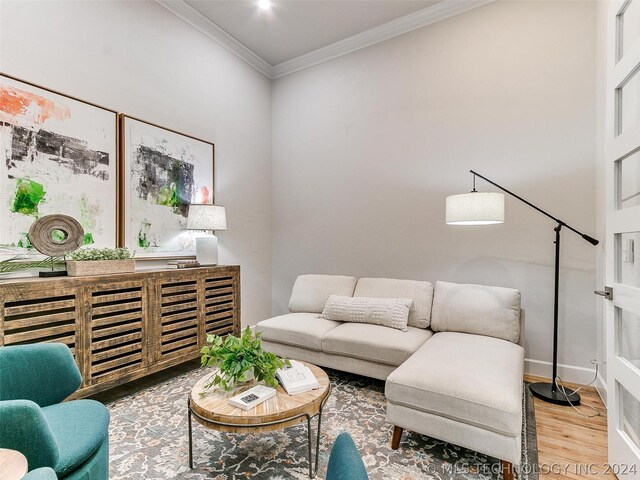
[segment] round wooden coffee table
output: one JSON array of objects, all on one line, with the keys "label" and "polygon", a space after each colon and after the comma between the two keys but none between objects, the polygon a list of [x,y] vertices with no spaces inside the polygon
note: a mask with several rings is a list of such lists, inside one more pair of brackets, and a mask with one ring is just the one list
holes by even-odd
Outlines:
[{"label": "round wooden coffee table", "polygon": [[[321,368],[305,362],[301,362],[311,369],[320,384],[319,389],[296,395],[288,395],[281,386],[278,386],[276,395],[248,411],[229,405],[228,399],[256,385],[255,380],[227,392],[219,388],[211,387],[202,397],[203,387],[213,372],[211,371],[197,382],[189,395],[188,402],[189,459],[189,466],[193,469],[192,432],[192,417],[207,428],[230,433],[259,433],[272,431],[298,424],[307,421],[309,472],[310,478],[314,478],[317,474],[322,410],[330,394],[331,388],[329,378]],[[312,462],[312,435],[311,422],[314,417],[318,417],[315,451],[315,462]]]},{"label": "round wooden coffee table", "polygon": [[0,472],[2,472],[1,478],[7,480],[18,480],[27,474],[28,468],[27,458],[21,453],[15,450],[0,448]]}]

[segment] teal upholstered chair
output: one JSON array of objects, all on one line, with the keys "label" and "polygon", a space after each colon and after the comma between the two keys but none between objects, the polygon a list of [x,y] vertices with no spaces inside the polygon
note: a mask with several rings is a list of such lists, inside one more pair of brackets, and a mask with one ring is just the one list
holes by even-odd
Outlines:
[{"label": "teal upholstered chair", "polygon": [[368,480],[368,475],[360,455],[352,439],[348,433],[344,432],[339,434],[334,443],[331,451],[327,469],[326,480]]},{"label": "teal upholstered chair", "polygon": [[[83,380],[68,347],[63,344],[52,343],[4,347],[0,348],[0,447],[18,450],[26,456],[30,470],[51,467],[60,480],[99,480],[108,479],[108,462],[109,454],[108,435],[109,413],[106,407],[97,401],[84,399],[66,402],[62,401],[76,391]],[[52,472],[45,471],[33,475],[46,475]]]},{"label": "teal upholstered chair", "polygon": [[43,467],[31,471],[25,476],[20,480],[59,480],[54,470],[48,467]]}]

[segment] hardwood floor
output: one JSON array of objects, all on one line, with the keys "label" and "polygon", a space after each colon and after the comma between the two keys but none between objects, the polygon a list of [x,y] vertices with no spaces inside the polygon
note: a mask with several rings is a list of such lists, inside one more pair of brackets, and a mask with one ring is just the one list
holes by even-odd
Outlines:
[{"label": "hardwood floor", "polygon": [[[592,415],[596,412],[586,406],[591,406],[599,412],[600,416],[589,418],[582,416],[572,408],[554,405],[534,398],[540,470],[540,479],[581,479],[616,478],[611,472],[605,473],[607,468],[607,413],[604,405],[594,387],[585,387],[580,393],[583,404],[577,408],[586,415]],[[535,377],[526,375],[525,380],[533,382],[545,380]],[[572,388],[579,387],[572,384],[566,384]]]}]

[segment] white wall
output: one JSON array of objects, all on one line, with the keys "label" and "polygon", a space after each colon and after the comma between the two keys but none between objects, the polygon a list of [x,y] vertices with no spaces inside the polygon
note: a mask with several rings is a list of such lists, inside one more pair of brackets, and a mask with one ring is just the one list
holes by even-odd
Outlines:
[{"label": "white wall", "polygon": [[[273,313],[284,313],[293,281],[298,274],[312,272],[480,283],[520,288],[527,313],[526,336],[527,358],[543,362],[551,361],[553,282],[553,222],[512,198],[507,199],[507,217],[505,225],[481,227],[458,227],[444,225],[445,196],[470,190],[470,167],[543,207],[583,232],[595,234],[595,6],[593,2],[514,2],[500,1],[274,81],[273,94]],[[565,229],[562,239],[560,363],[578,367],[560,373],[575,380],[591,381],[590,362],[596,355],[595,248]],[[551,375],[545,364],[528,362],[530,371]],[[493,189],[480,181],[481,190]]]},{"label": "white wall", "polygon": [[[444,225],[445,196],[470,189],[469,167],[478,170],[589,233],[595,232],[595,8],[592,2],[498,2],[277,80],[272,82],[153,2],[24,2],[0,1],[0,71],[216,142],[216,202],[228,206],[229,230],[220,234],[221,262],[242,264],[243,323],[250,324],[285,309],[292,282],[299,273],[314,272],[473,282],[521,288],[527,315],[527,357],[545,362],[551,359],[553,224],[513,199],[508,199],[507,223],[501,226],[465,228]],[[588,368],[596,350],[595,249],[567,231],[563,234],[561,363]],[[569,370],[573,379],[588,380],[587,371]],[[273,119],[273,173],[271,162],[272,123]]]},{"label": "white wall", "polygon": [[154,2],[150,1],[95,2],[33,1],[1,1],[0,6],[0,71],[40,84],[170,128],[212,141],[216,144],[216,203],[226,205],[229,229],[219,233],[221,264],[241,264],[243,323],[253,323],[269,314],[271,305],[271,83],[267,78]]}]

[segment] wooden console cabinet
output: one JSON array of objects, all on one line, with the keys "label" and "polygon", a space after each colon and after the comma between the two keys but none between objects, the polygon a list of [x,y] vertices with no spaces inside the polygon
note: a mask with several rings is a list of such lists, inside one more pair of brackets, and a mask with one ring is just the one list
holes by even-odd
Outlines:
[{"label": "wooden console cabinet", "polygon": [[0,281],[0,347],[41,342],[59,342],[67,344],[71,348],[83,377],[83,383],[74,398],[89,395],[197,357],[208,333],[222,335],[240,333],[240,268],[236,266],[215,266],[198,268],[148,271],[125,274],[82,277],[32,278]]}]

